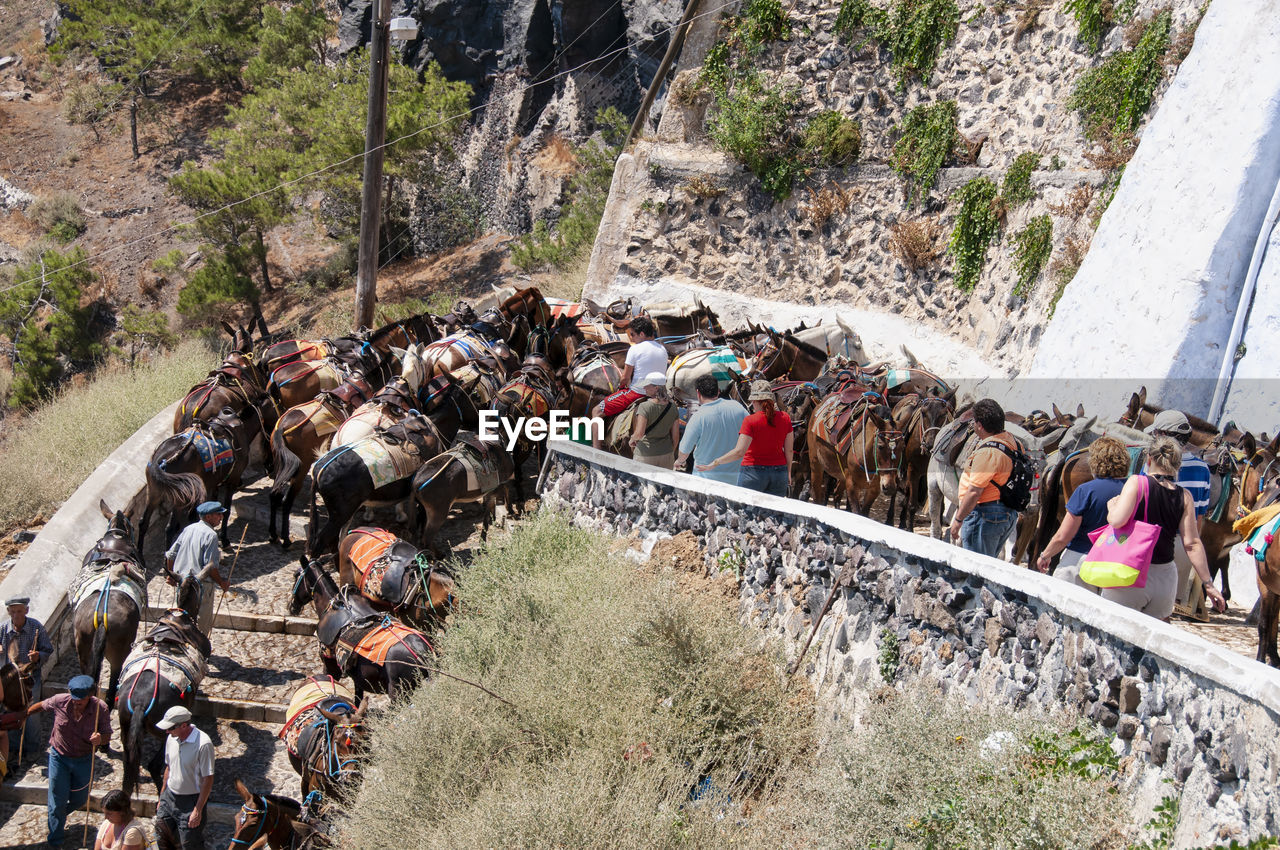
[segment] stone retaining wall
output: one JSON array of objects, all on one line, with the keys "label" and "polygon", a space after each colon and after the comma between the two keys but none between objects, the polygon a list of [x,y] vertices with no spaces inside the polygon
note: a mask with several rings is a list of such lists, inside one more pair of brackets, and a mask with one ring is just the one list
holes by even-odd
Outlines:
[{"label": "stone retaining wall", "polygon": [[1280,801],[1273,792],[1280,763],[1280,673],[1165,623],[1136,614],[1069,584],[844,512],[660,470],[574,444],[555,442],[538,487],[546,506],[570,511],[576,523],[616,535],[638,535],[645,543],[686,530],[698,536],[708,569],[740,569],[742,618],[783,639],[793,656],[799,652],[836,579],[852,569],[849,588],[839,591],[806,657],[805,671],[824,705],[844,716],[857,709],[861,694],[882,684],[876,658],[886,629],[900,640],[902,678],[929,680],[972,701],[1019,710],[1075,710],[1116,734],[1112,746],[1120,756],[1127,788],[1136,796],[1135,820],[1139,822],[1164,795],[1181,793],[1182,803],[1176,846],[1187,847],[1278,832]]}]

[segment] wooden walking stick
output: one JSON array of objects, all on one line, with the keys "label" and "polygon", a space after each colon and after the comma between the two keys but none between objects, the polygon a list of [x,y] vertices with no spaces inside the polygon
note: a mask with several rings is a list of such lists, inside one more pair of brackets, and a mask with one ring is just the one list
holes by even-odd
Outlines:
[{"label": "wooden walking stick", "polygon": [[788,674],[786,682],[788,686],[792,678],[799,669],[808,650],[820,626],[823,619],[828,612],[838,591],[852,585],[855,564],[851,562],[846,564],[841,570],[840,576],[834,582],[823,607],[815,622],[807,640],[800,654]]},{"label": "wooden walking stick", "polygon": [[[82,838],[82,844],[87,844],[91,820],[91,810],[92,794],[95,781],[96,755],[97,750],[99,745],[91,745],[90,762],[91,769],[88,790],[84,810],[85,814],[84,831]],[[92,701],[97,699],[96,685],[89,705],[86,710],[92,708],[95,712],[95,733],[100,735],[101,731],[98,727],[102,716],[97,711],[97,707],[93,705]]]},{"label": "wooden walking stick", "polygon": [[[246,523],[241,540],[238,544],[232,564],[228,571],[227,580],[228,585],[230,585],[231,580],[248,529],[248,521]],[[215,611],[213,621],[210,625],[211,631],[216,623],[217,616],[220,612],[221,607],[228,591],[223,591],[219,598]]]}]

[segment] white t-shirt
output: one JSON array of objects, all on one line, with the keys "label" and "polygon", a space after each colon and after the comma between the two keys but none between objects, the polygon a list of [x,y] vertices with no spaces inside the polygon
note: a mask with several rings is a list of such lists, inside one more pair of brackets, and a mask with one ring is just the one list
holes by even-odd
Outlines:
[{"label": "white t-shirt", "polygon": [[645,376],[653,372],[667,373],[668,359],[665,347],[660,343],[654,340],[646,340],[630,346],[624,363],[633,367],[630,387],[637,390],[643,385]]},{"label": "white t-shirt", "polygon": [[193,726],[187,738],[180,742],[172,735],[166,737],[165,761],[169,769],[168,788],[176,795],[187,795],[199,793],[203,778],[214,774],[214,747],[210,739],[204,732]]}]

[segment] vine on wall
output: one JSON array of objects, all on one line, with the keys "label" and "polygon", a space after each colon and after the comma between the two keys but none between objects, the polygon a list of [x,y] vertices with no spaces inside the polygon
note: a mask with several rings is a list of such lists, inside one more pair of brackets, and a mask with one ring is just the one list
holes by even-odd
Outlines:
[{"label": "vine on wall", "polygon": [[1032,200],[1034,193],[1030,185],[1030,178],[1032,173],[1038,166],[1041,158],[1038,153],[1030,152],[1024,152],[1016,158],[1006,173],[1001,189],[1001,194],[1008,207],[1012,208]]},{"label": "vine on wall", "polygon": [[1014,266],[1019,278],[1014,290],[1016,295],[1025,297],[1033,287],[1050,255],[1052,247],[1052,220],[1048,214],[1033,217],[1027,226],[1013,236],[1014,250]]},{"label": "vine on wall", "polygon": [[1130,133],[1136,130],[1150,106],[1156,89],[1164,75],[1165,67],[1162,60],[1170,44],[1171,12],[1167,9],[1158,13],[1146,24],[1133,50],[1119,51],[1085,74],[1078,81],[1068,102],[1068,107],[1079,111],[1084,123],[1086,135],[1092,139],[1105,141],[1108,136]]},{"label": "vine on wall", "polygon": [[893,169],[908,180],[908,199],[912,204],[916,198],[926,196],[934,184],[937,172],[954,148],[958,135],[956,124],[957,107],[955,101],[948,100],[916,107],[904,119],[901,126],[902,135],[894,146],[891,162]]},{"label": "vine on wall", "polygon": [[972,291],[981,274],[988,247],[999,231],[1001,219],[997,185],[987,178],[975,178],[953,193],[952,200],[962,204],[948,246],[948,251],[955,259],[955,284],[964,292]]},{"label": "vine on wall", "polygon": [[961,14],[954,0],[897,0],[886,11],[873,6],[866,0],[843,0],[835,24],[835,32],[850,39],[861,31],[866,31],[890,51],[900,87],[905,88],[908,79],[914,77],[923,82],[928,82],[943,47],[955,40]]}]

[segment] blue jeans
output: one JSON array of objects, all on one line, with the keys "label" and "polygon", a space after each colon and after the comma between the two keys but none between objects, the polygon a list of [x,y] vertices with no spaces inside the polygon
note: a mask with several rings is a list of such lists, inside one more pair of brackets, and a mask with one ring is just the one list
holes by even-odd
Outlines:
[{"label": "blue jeans", "polygon": [[962,523],[960,536],[962,548],[997,558],[1005,541],[1014,527],[1017,517],[1016,511],[997,502],[988,502],[977,505]]},{"label": "blue jeans", "polygon": [[68,814],[83,807],[88,799],[90,791],[92,756],[73,758],[62,755],[51,746],[48,751],[48,785],[47,796],[48,818],[48,843],[55,847],[61,845],[65,837],[65,825]]},{"label": "blue jeans", "polygon": [[742,465],[737,481],[738,486],[783,497],[787,497],[788,483],[787,467],[783,465],[777,466],[754,466]]}]

